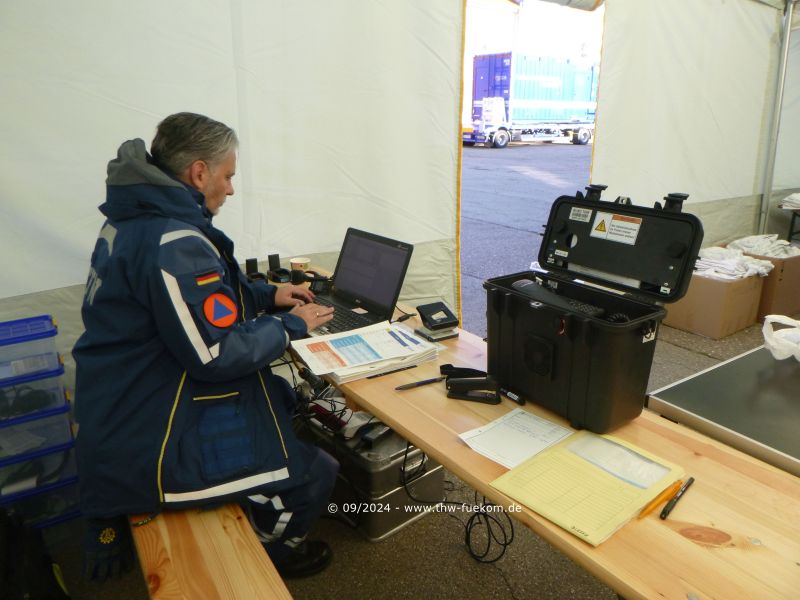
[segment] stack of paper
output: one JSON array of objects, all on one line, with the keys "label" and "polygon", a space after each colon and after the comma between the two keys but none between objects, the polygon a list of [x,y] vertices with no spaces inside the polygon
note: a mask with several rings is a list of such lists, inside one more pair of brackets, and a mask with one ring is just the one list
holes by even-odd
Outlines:
[{"label": "stack of paper", "polygon": [[616,438],[581,431],[550,447],[492,482],[492,486],[587,542],[595,546],[601,543],[627,522],[669,485],[683,476],[683,469]]},{"label": "stack of paper", "polygon": [[380,374],[417,364],[436,357],[438,349],[435,345],[416,336],[407,328],[401,325],[385,322],[378,324],[346,332],[292,341],[292,347],[311,370],[318,375],[328,375],[337,383],[343,383],[372,375]]},{"label": "stack of paper", "polygon": [[573,433],[572,430],[537,416],[520,408],[516,408],[505,415],[481,427],[463,433],[459,435],[473,450],[508,468],[514,468],[529,458]]}]

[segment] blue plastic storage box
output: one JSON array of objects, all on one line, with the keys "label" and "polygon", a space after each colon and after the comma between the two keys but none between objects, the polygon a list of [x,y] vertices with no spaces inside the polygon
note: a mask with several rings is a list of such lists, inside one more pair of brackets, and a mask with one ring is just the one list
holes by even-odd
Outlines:
[{"label": "blue plastic storage box", "polygon": [[78,480],[77,476],[70,476],[51,484],[47,484],[35,489],[19,493],[2,499],[1,504],[3,509],[13,514],[21,515],[25,523],[37,528],[48,527],[76,517],[80,516],[79,503],[79,491]]},{"label": "blue plastic storage box", "polygon": [[68,413],[69,407],[64,403],[59,407],[30,415],[0,421],[0,468],[7,461],[36,452],[41,452],[72,441],[72,436]]},{"label": "blue plastic storage box", "polygon": [[7,420],[27,415],[32,415],[63,406],[65,402],[65,391],[63,387],[62,378],[64,371],[64,366],[57,362],[56,368],[39,374],[17,377],[0,381],[0,426]]},{"label": "blue plastic storage box", "polygon": [[55,345],[55,337],[57,333],[57,327],[52,317],[48,315],[40,316],[0,323],[0,383],[7,379],[38,374],[55,369],[59,362]]},{"label": "blue plastic storage box", "polygon": [[0,460],[0,503],[5,504],[25,493],[78,476],[74,450],[74,443],[71,439],[66,442],[38,451],[34,451],[17,456]]}]

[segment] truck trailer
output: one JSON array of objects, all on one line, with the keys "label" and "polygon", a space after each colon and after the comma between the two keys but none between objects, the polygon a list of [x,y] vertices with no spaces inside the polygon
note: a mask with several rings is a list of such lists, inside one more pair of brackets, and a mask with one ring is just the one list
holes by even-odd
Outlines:
[{"label": "truck trailer", "polygon": [[475,56],[473,63],[472,124],[462,129],[462,140],[465,145],[481,144],[502,149],[512,141],[527,141],[568,137],[573,144],[587,144],[593,137],[597,90],[598,65],[563,59],[534,56],[508,52]]}]

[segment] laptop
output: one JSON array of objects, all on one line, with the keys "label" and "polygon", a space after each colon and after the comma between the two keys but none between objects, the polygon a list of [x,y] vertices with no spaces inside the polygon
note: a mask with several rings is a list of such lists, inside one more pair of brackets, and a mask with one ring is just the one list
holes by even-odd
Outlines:
[{"label": "laptop", "polygon": [[402,287],[413,249],[413,245],[353,228],[348,228],[332,278],[332,283],[329,293],[316,293],[316,302],[335,308],[334,319],[311,332],[318,335],[343,332],[377,323],[391,319]]}]

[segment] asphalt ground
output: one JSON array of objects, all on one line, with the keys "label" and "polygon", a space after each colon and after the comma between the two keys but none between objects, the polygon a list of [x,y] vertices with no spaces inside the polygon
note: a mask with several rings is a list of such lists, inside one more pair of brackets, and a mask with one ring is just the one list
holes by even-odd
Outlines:
[{"label": "asphalt ground", "polygon": [[588,186],[592,145],[579,146],[566,142],[513,143],[503,149],[476,146],[463,148],[461,208],[461,258],[462,314],[464,329],[482,337],[486,335],[484,282],[488,279],[527,270],[538,255],[541,239],[553,200],[562,195],[572,195]]}]

